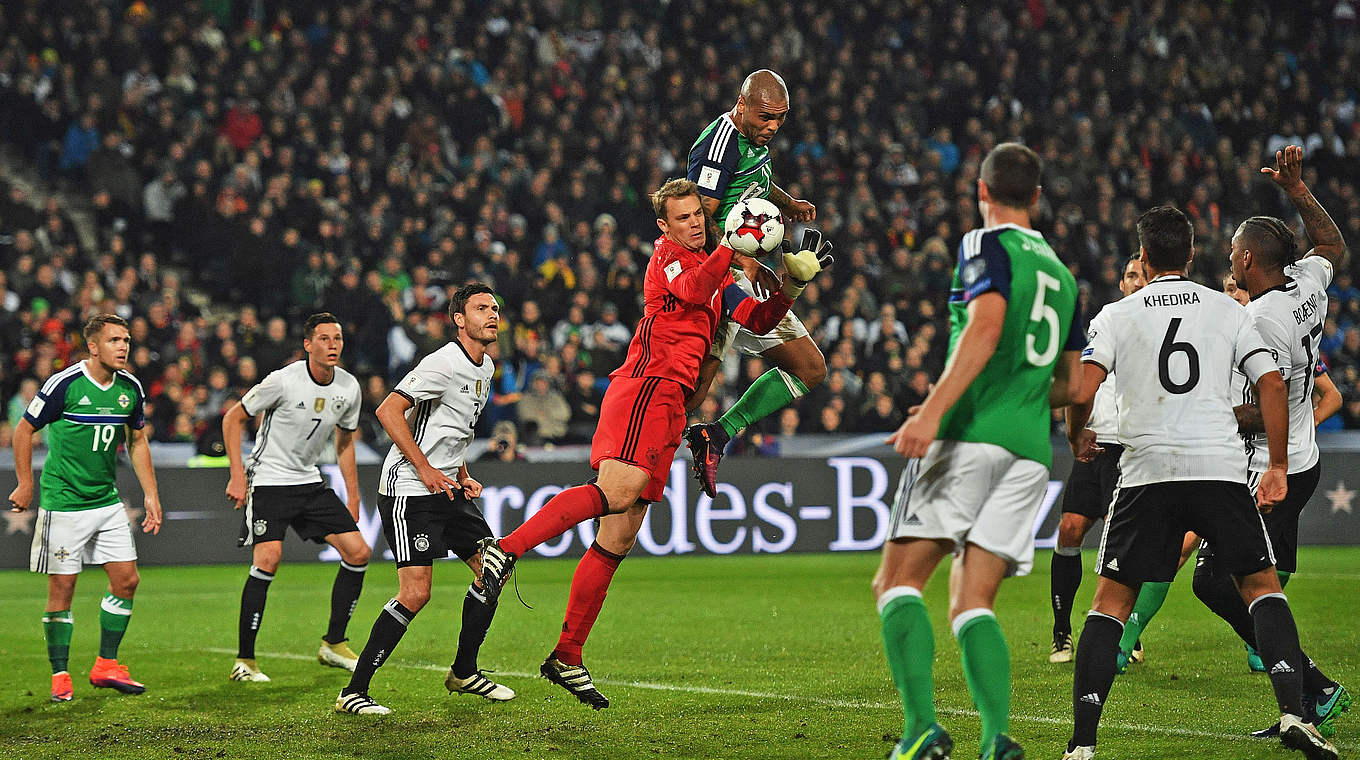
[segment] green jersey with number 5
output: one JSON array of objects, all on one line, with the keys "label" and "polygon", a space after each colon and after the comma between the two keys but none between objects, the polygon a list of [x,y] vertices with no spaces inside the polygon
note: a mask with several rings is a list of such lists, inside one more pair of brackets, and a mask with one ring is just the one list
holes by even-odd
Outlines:
[{"label": "green jersey with number 5", "polygon": [[950,299],[950,354],[951,358],[969,318],[968,303],[986,293],[995,292],[1007,300],[1003,328],[994,354],[955,405],[943,416],[938,439],[990,443],[1005,448],[1020,457],[1051,465],[1049,394],[1055,368],[1062,351],[1081,351],[1086,341],[1077,308],[1078,292],[1076,281],[1039,232],[1010,224],[968,232],[962,241]]},{"label": "green jersey with number 5", "polygon": [[145,425],[144,410],[145,395],[139,382],[129,372],[117,371],[107,386],[96,382],[83,361],[50,377],[26,409],[24,417],[36,429],[46,428],[47,455],[40,478],[42,508],[52,511],[76,511],[106,507],[120,502],[116,481],[116,452],[126,439],[128,427],[139,430]]}]

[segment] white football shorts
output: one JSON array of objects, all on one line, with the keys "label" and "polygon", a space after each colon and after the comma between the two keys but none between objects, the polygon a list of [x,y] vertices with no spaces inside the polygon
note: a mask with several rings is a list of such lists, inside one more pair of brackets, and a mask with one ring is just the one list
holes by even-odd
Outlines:
[{"label": "white football shorts", "polygon": [[137,556],[130,522],[122,504],[117,503],[105,507],[76,511],[50,511],[39,507],[30,556],[30,571],[49,574],[78,574],[85,564],[101,565],[110,562],[135,561]]}]

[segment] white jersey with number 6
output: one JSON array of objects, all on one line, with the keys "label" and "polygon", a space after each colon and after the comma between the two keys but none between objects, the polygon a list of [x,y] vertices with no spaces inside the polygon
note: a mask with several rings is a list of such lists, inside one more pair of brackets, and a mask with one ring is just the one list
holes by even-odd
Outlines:
[{"label": "white jersey with number 6", "polygon": [[247,414],[253,416],[263,412],[265,416],[248,461],[247,473],[250,486],[298,485],[321,482],[323,478],[317,464],[335,426],[350,431],[357,430],[360,410],[360,385],[353,375],[338,366],[330,383],[322,384],[312,377],[306,359],[301,359],[273,372],[246,393],[241,402]]},{"label": "white jersey with number 6", "polygon": [[1229,296],[1175,275],[1167,275],[1151,281],[1145,288],[1104,308],[1092,322],[1083,359],[1115,374],[1115,401],[1120,414],[1117,438],[1126,447],[1121,459],[1121,488],[1177,480],[1217,480],[1245,483],[1247,479],[1246,457],[1237,430],[1231,387],[1234,368],[1242,370],[1252,381],[1277,368],[1245,310]]},{"label": "white jersey with number 6", "polygon": [[[1326,289],[1332,279],[1332,265],[1323,257],[1314,254],[1284,269],[1289,282],[1254,295],[1246,308],[1266,346],[1274,352],[1279,371],[1288,384],[1289,423],[1289,474],[1310,470],[1319,460],[1313,415],[1312,394],[1314,371],[1320,351],[1318,346],[1327,312]],[[1267,440],[1264,434],[1256,434],[1247,440],[1248,467],[1252,472],[1265,472],[1268,464]],[[1245,386],[1245,378],[1238,376],[1239,387]],[[1249,401],[1256,404],[1255,394],[1251,393]]]}]

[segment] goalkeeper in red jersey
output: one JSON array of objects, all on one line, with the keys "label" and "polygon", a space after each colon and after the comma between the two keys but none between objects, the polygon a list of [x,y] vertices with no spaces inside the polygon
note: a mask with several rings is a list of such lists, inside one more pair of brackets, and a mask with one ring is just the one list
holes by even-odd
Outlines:
[{"label": "goalkeeper in red jersey", "polygon": [[741,256],[724,242],[711,253],[704,252],[707,219],[695,182],[674,178],[651,195],[660,232],[644,278],[644,315],[634,333],[624,365],[612,373],[592,445],[591,464],[599,473],[595,481],[562,491],[514,532],[498,541],[489,537],[481,543],[483,562],[482,585],[490,599],[495,599],[520,556],[588,519],[601,518],[598,540],[588,549],[574,576],[561,640],[540,668],[542,674],[597,710],[609,703],[595,688],[581,660],[582,645],[600,610],[613,572],[634,542],[649,504],[661,498],[685,424],[685,400],[694,390],[700,364],[709,353],[717,323],[723,315],[762,334],[777,324],[819,269],[830,248],[815,231],[806,238],[803,251],[784,253],[786,274],[778,291],[761,303],[736,285],[729,270]]}]

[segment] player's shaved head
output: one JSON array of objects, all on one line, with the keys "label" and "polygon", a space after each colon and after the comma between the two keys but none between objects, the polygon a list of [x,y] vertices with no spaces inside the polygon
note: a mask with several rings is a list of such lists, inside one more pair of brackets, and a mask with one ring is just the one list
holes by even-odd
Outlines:
[{"label": "player's shaved head", "polygon": [[1014,209],[1027,210],[1033,202],[1040,178],[1042,163],[1038,155],[1031,149],[1019,143],[1009,142],[998,145],[990,151],[981,164],[979,179],[987,186],[990,201]]},{"label": "player's shaved head", "polygon": [[1137,221],[1138,240],[1146,258],[1149,268],[1155,272],[1169,272],[1184,269],[1192,257],[1194,232],[1193,225],[1183,212],[1171,206],[1159,206],[1146,211]]},{"label": "player's shaved head", "polygon": [[760,69],[748,75],[741,86],[740,97],[753,107],[760,103],[770,104],[787,103],[789,99],[787,86],[781,76],[768,69]]},{"label": "player's shaved head", "polygon": [[1240,246],[1251,252],[1255,263],[1269,270],[1280,270],[1295,261],[1296,249],[1294,232],[1283,220],[1269,216],[1258,215],[1249,218],[1240,225],[1234,236],[1234,241]]}]

